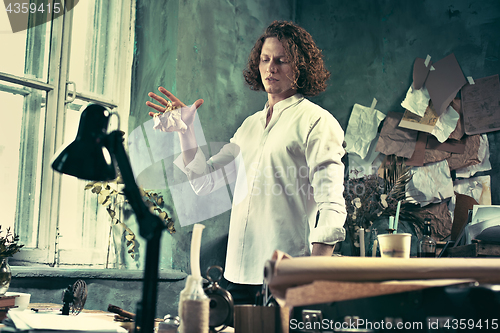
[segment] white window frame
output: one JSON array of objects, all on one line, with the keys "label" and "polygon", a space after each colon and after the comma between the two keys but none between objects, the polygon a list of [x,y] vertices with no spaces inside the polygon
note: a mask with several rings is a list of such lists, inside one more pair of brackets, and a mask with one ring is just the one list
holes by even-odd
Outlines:
[{"label": "white window frame", "polygon": [[[46,92],[43,145],[35,145],[39,148],[24,144],[25,138],[21,137],[21,157],[26,155],[29,149],[42,149],[42,163],[36,168],[40,174],[41,184],[31,184],[25,173],[24,165],[20,165],[18,192],[18,206],[16,210],[15,230],[17,234],[33,231],[31,223],[38,223],[38,232],[31,236],[23,236],[31,239],[30,246],[26,246],[15,256],[16,260],[30,264],[45,264],[51,266],[74,265],[91,265],[102,266],[102,254],[88,253],[88,249],[66,251],[58,247],[58,226],[65,221],[59,221],[59,204],[61,196],[61,177],[69,177],[54,172],[50,164],[56,152],[63,144],[65,115],[69,100],[79,99],[88,102],[98,103],[108,107],[120,116],[120,129],[125,132],[128,127],[128,117],[130,109],[130,91],[132,71],[135,17],[135,0],[104,0],[113,10],[113,17],[120,16],[120,24],[112,27],[108,32],[112,38],[116,38],[116,48],[107,52],[119,54],[119,61],[112,63],[118,69],[114,82],[108,82],[116,92],[112,99],[77,91],[70,91],[69,87],[75,89],[68,74],[71,45],[71,35],[74,9],[52,20],[52,29],[47,82],[0,72],[0,91],[25,96],[25,110],[30,102],[30,96],[41,96]],[[27,191],[33,192],[36,187],[38,192],[29,201]],[[95,233],[89,232],[82,235],[85,239],[95,237]],[[16,85],[3,85],[2,80]],[[80,1],[79,5],[86,5],[88,1]],[[38,211],[38,217],[32,215],[34,211]],[[39,98],[35,103],[41,103],[43,98]],[[27,46],[26,55],[31,51]],[[32,208],[36,205],[38,210]]]}]

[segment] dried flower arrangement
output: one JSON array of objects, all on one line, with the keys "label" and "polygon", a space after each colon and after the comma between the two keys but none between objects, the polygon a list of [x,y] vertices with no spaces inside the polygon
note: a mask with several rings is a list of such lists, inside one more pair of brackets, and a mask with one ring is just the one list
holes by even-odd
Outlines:
[{"label": "dried flower arrangement", "polygon": [[[85,190],[89,190],[97,195],[97,199],[99,204],[105,207],[110,217],[112,222],[110,226],[108,240],[108,251],[106,263],[106,267],[108,267],[109,261],[109,253],[111,245],[112,231],[112,226],[119,226],[124,229],[126,245],[131,258],[135,258],[137,241],[135,233],[122,221],[120,220],[118,212],[123,203],[128,203],[124,193],[121,189],[124,183],[120,175],[114,180],[109,182],[103,181],[94,181],[85,185]],[[139,187],[140,192],[147,207],[165,221],[166,228],[170,234],[175,233],[174,221],[168,215],[164,208],[164,202],[163,198],[159,193],[149,190],[145,190]]]},{"label": "dried flower arrangement", "polygon": [[[400,218],[410,221],[419,227],[422,222],[418,216],[414,216],[410,214],[412,204],[405,202],[405,193],[406,185],[411,179],[412,175],[409,167],[404,164],[404,160],[392,155],[385,157],[381,167],[383,178],[376,174],[350,179],[347,175],[344,185],[344,197],[346,201],[346,206],[347,214],[346,225],[351,242],[355,247],[359,247],[358,232],[360,226],[368,230],[375,220],[384,215],[389,216],[395,214],[398,202],[401,201]],[[358,171],[351,171],[355,173]]]},{"label": "dried flower arrangement", "polygon": [[[6,235],[4,236],[0,235],[0,257],[12,257],[15,253],[19,252],[22,247],[24,246],[23,244],[19,244],[19,236],[14,234],[9,227],[6,231]],[[0,234],[4,231],[2,230],[1,229],[1,225],[0,227]]]}]

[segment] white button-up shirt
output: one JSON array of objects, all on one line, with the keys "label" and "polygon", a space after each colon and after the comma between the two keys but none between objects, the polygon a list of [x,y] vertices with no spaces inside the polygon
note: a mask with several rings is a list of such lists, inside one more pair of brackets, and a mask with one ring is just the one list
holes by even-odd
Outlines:
[{"label": "white button-up shirt", "polygon": [[[223,173],[213,171],[222,168],[230,181],[235,180],[225,271],[225,278],[233,283],[254,284],[263,284],[263,269],[266,261],[270,259],[275,250],[281,250],[295,257],[310,255],[312,242],[332,244],[345,238],[344,224],[346,216],[343,181],[344,166],[341,161],[344,151],[342,145],[344,133],[336,119],[327,111],[298,94],[274,104],[271,121],[266,128],[267,103],[264,109],[248,117],[227,144],[207,162],[201,150],[197,150],[194,160],[185,167],[180,156],[174,163],[186,173],[195,192],[200,195],[207,194],[225,184]],[[315,220],[319,209],[319,221]]]}]

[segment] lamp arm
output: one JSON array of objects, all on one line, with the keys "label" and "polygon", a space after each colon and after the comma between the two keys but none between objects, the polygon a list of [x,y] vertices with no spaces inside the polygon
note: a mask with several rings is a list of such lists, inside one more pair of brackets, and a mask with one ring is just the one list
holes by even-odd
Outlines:
[{"label": "lamp arm", "polygon": [[114,156],[121,173],[125,187],[125,194],[137,218],[139,225],[140,235],[147,240],[146,249],[146,255],[143,282],[143,290],[142,301],[138,303],[135,327],[135,333],[153,333],[154,329],[156,313],[158,271],[159,263],[159,256],[161,235],[166,226],[164,222],[147,208],[135,180],[129,160],[122,142],[123,141],[122,132],[114,131],[107,136],[108,141],[106,145],[110,151]]},{"label": "lamp arm", "polygon": [[124,191],[129,203],[131,206],[139,222],[140,235],[147,240],[152,239],[159,229],[161,230],[166,228],[166,224],[145,205],[143,198],[135,181],[135,178],[125,149],[122,143],[123,139],[122,132],[118,131],[113,131],[107,136],[108,142],[107,147],[114,156],[121,174],[125,186]]}]

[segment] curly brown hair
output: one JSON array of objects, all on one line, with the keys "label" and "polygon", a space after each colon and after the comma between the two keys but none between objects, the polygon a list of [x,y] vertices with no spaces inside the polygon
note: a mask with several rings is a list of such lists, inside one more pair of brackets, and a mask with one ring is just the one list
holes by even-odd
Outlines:
[{"label": "curly brown hair", "polygon": [[266,38],[275,37],[282,43],[291,65],[293,74],[292,87],[305,96],[315,96],[322,92],[326,89],[326,81],[330,78],[330,73],[325,67],[321,50],[317,47],[310,34],[304,29],[292,22],[284,21],[273,21],[256,42],[250,54],[247,66],[243,73],[246,82],[252,90],[264,90],[259,68],[260,58],[262,47]]}]

